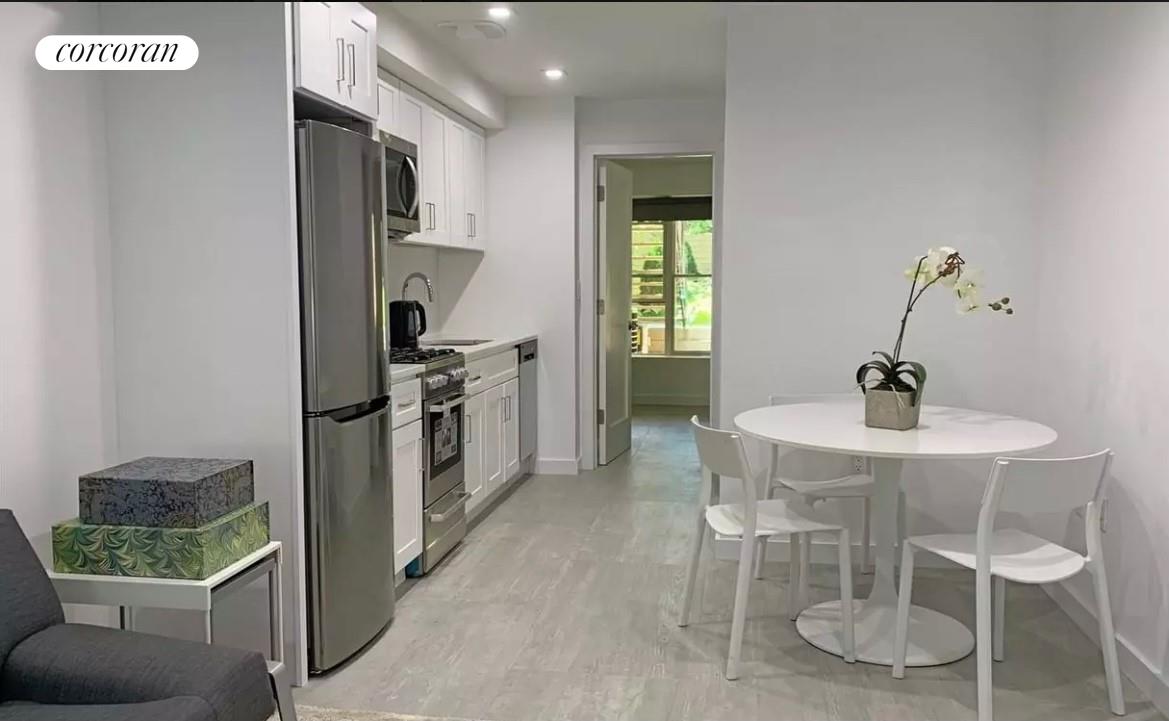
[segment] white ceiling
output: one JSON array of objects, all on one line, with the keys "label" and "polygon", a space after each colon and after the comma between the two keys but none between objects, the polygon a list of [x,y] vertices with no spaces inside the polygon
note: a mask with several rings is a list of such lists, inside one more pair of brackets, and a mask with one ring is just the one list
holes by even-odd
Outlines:
[{"label": "white ceiling", "polygon": [[[645,97],[691,97],[717,95],[723,92],[725,72],[725,17],[717,2],[524,2],[509,3],[449,2],[392,2],[392,7],[507,96],[574,95],[584,97],[622,99]],[[508,31],[502,40],[457,40],[453,32],[436,27],[443,21],[488,20],[487,8],[500,3],[514,10],[509,20],[496,21]],[[542,70],[549,67],[563,67],[566,76],[556,83],[543,78]]]}]

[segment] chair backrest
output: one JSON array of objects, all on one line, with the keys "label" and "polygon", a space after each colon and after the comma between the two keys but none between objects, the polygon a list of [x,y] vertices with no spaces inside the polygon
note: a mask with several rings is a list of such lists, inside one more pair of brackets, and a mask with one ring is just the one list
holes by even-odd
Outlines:
[{"label": "chair backrest", "polygon": [[34,550],[19,526],[12,511],[0,508],[0,669],[12,648],[29,636],[50,626],[64,622],[63,610],[55,590]]},{"label": "chair backrest", "polygon": [[[849,455],[778,446],[772,445],[772,465],[778,475],[795,480],[812,481],[821,481],[850,475],[856,472],[853,462],[853,457]],[[857,403],[861,398],[858,393],[832,393],[830,394],[774,394],[768,397],[771,406],[807,403]]]},{"label": "chair backrest", "polygon": [[1024,514],[1065,512],[1084,507],[1094,510],[1086,516],[1089,545],[1094,546],[1098,540],[1100,502],[1103,498],[1113,454],[1109,448],[1090,455],[1065,458],[1043,459],[1002,457],[995,460],[983,498],[978,523],[979,546],[989,542],[997,512],[1002,511]]},{"label": "chair backrest", "polygon": [[703,467],[723,478],[736,478],[742,481],[744,502],[749,514],[753,515],[755,503],[759,495],[757,477],[746,454],[740,434],[708,427],[701,424],[696,416],[692,416],[691,423],[699,457]]}]

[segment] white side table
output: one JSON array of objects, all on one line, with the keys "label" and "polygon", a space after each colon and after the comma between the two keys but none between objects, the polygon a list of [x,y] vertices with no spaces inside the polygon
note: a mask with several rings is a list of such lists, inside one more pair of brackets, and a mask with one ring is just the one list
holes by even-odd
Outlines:
[{"label": "white side table", "polygon": [[[875,577],[869,598],[854,602],[855,641],[858,661],[892,666],[897,598],[894,576],[895,548],[898,544],[897,503],[902,465],[905,460],[977,459],[1026,453],[1051,445],[1058,438],[1055,431],[1041,424],[1001,414],[938,406],[923,406],[919,426],[906,432],[865,427],[863,401],[859,396],[855,402],[811,403],[771,406],[745,411],[734,418],[735,427],[743,434],[770,443],[799,448],[871,457],[876,488],[874,499]],[[905,664],[909,666],[928,666],[946,664],[968,655],[975,647],[971,631],[958,620],[928,608],[912,605],[910,612],[910,643]],[[840,602],[830,601],[805,609],[797,619],[797,632],[812,645],[842,657]]]},{"label": "white side table", "polygon": [[288,670],[284,662],[283,619],[283,605],[281,591],[282,543],[274,541],[205,579],[198,580],[118,576],[47,572],[62,603],[114,606],[120,608],[122,628],[133,630],[133,608],[159,608],[202,612],[204,620],[204,642],[213,643],[213,615],[216,601],[241,589],[263,575],[267,575],[269,605],[270,651],[268,668],[282,721],[295,721]]}]

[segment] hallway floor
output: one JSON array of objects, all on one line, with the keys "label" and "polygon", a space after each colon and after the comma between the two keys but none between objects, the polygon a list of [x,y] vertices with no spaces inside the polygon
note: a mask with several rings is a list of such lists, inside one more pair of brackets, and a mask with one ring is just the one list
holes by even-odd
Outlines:
[{"label": "hallway floor", "polygon": [[[769,563],[765,580],[752,583],[740,681],[726,682],[723,673],[729,639],[735,563],[713,561],[705,549],[693,623],[684,630],[676,625],[689,539],[701,484],[686,409],[639,408],[631,451],[609,466],[580,476],[534,476],[526,480],[469,534],[463,546],[433,573],[411,587],[399,601],[393,624],[366,652],[342,668],[295,691],[298,704],[492,721],[633,719],[640,721],[675,719],[975,719],[974,656],[943,667],[909,670],[905,680],[893,681],[888,667],[846,663],[803,642],[784,614],[786,563]],[[1006,661],[994,665],[996,716],[1001,719],[1110,719],[1099,650],[1039,588],[1011,586],[1008,601]],[[914,600],[973,624],[973,575],[960,571],[919,569]],[[812,590],[814,602],[838,595],[835,566],[816,566]],[[1127,719],[1163,719],[1126,681]],[[858,595],[867,593],[871,575],[858,576]]]}]

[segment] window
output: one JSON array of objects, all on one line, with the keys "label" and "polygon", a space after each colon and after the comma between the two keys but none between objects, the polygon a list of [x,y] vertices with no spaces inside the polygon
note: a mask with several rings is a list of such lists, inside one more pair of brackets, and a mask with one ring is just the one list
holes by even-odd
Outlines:
[{"label": "window", "polygon": [[632,271],[633,353],[641,355],[708,355],[711,349],[712,303],[712,221],[708,219],[697,220],[635,221],[632,230]]}]

